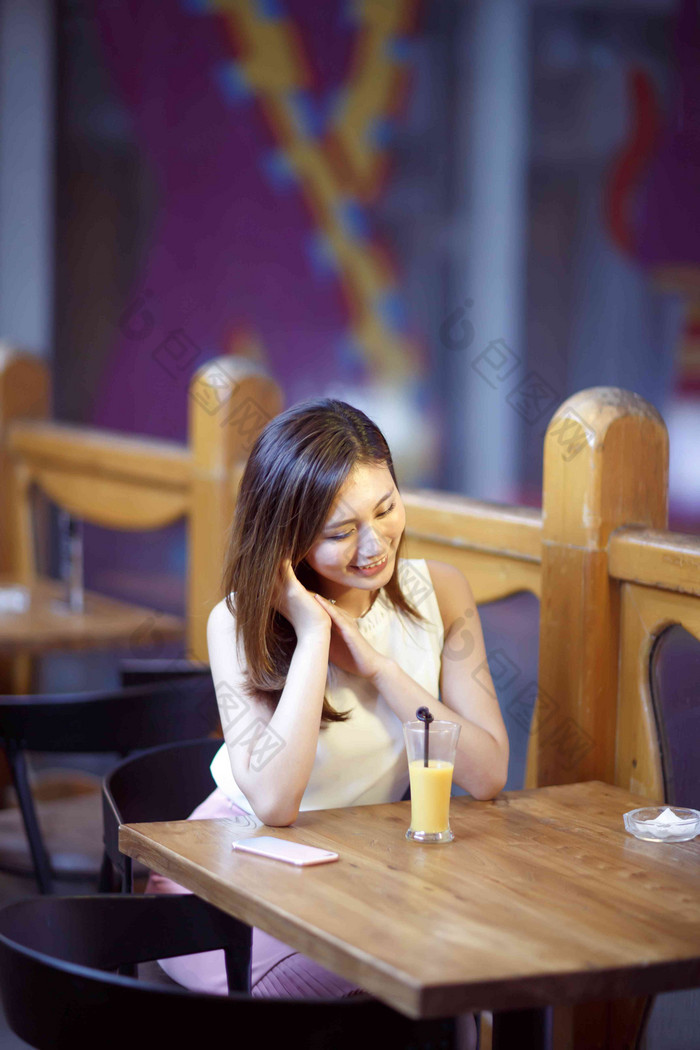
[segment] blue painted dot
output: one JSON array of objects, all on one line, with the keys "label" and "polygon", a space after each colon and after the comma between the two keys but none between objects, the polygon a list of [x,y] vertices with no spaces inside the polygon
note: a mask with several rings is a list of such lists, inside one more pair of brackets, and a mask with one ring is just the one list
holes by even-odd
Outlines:
[{"label": "blue painted dot", "polygon": [[367,376],[367,364],[362,346],[358,342],[352,335],[346,334],[338,339],[335,344],[335,356],[339,370],[346,381],[355,383],[360,382]]},{"label": "blue painted dot", "polygon": [[252,96],[251,88],[246,79],[245,74],[240,64],[236,62],[220,63],[215,69],[215,74],[217,82],[227,100],[234,103],[247,102]]},{"label": "blue painted dot", "polygon": [[282,192],[297,184],[296,174],[286,155],[282,150],[274,150],[267,153],[262,160],[263,169],[269,183],[276,191]]},{"label": "blue painted dot", "polygon": [[355,200],[347,199],[338,206],[338,215],[345,231],[349,235],[357,239],[366,239],[370,233],[370,227],[367,212]]},{"label": "blue painted dot", "polygon": [[349,29],[355,29],[360,22],[358,0],[345,0],[340,9],[340,16],[339,21],[342,28]]},{"label": "blue painted dot", "polygon": [[375,301],[375,308],[386,327],[396,332],[405,333],[407,326],[407,318],[404,299],[396,290],[386,293]]},{"label": "blue painted dot", "polygon": [[283,19],[286,14],[284,7],[278,0],[257,0],[256,7],[257,12],[260,18],[273,21]]},{"label": "blue painted dot", "polygon": [[394,124],[386,118],[376,118],[368,125],[368,137],[370,142],[378,147],[384,148],[390,146],[393,140],[395,131]]},{"label": "blue painted dot", "polygon": [[306,244],[307,253],[315,276],[320,279],[326,279],[337,274],[338,266],[331,246],[326,236],[322,233],[314,233],[308,237]]},{"label": "blue painted dot", "polygon": [[308,92],[298,91],[289,95],[298,129],[306,138],[317,138],[323,134],[325,122],[323,110]]},{"label": "blue painted dot", "polygon": [[403,63],[410,62],[415,56],[415,41],[407,37],[390,37],[385,44],[385,51],[387,58],[397,63]]}]

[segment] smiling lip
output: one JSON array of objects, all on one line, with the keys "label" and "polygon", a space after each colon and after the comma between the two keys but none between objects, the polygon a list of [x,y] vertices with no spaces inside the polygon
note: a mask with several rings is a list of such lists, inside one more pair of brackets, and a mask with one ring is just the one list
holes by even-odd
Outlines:
[{"label": "smiling lip", "polygon": [[351,566],[352,570],[366,577],[372,576],[382,571],[386,566],[388,559],[388,555],[385,555],[381,560],[381,561],[369,563],[364,566]]}]

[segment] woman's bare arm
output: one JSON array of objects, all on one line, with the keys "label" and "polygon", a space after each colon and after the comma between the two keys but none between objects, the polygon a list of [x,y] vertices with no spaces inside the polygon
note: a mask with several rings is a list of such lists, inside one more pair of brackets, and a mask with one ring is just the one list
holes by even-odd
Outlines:
[{"label": "woman's bare arm", "polygon": [[440,684],[441,702],[427,697],[427,693],[391,660],[386,661],[374,680],[382,695],[403,720],[414,719],[417,706],[428,705],[434,717],[455,721],[461,726],[454,771],[454,782],[480,800],[492,798],[504,787],[507,777],[509,750],[507,734],[490,674],[479,616],[470,586],[462,573],[449,564],[429,562],[428,566],[436,593],[445,632],[442,654]]},{"label": "woman's bare arm", "polygon": [[490,674],[478,612],[469,584],[461,572],[448,564],[429,562],[429,567],[445,631],[441,665],[440,686],[442,701],[433,697],[393,660],[378,653],[360,633],[354,619],[321,599],[336,627],[330,658],[348,671],[370,679],[394,712],[403,721],[414,720],[417,707],[428,706],[434,717],[457,722],[461,727],[454,773],[454,782],[481,800],[491,798],[504,788],[507,777],[509,746],[506,732]]},{"label": "woman's bare arm", "polygon": [[222,600],[211,612],[207,628],[208,651],[226,743],[234,778],[260,820],[274,826],[288,825],[295,819],[314,764],[326,683],[330,634],[330,620],[294,577],[295,584],[288,580],[290,592],[281,597],[278,606],[296,627],[297,641],[284,688],[272,715],[268,706],[249,697],[245,689],[245,659],[236,645],[234,619]]}]

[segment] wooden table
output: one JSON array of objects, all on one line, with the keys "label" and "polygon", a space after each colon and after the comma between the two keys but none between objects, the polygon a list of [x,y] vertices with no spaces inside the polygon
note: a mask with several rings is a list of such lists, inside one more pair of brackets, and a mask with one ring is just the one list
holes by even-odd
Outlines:
[{"label": "wooden table", "polygon": [[[117,647],[126,644],[138,648],[158,644],[162,641],[181,639],[184,635],[184,623],[181,619],[94,593],[86,591],[84,611],[79,613],[61,607],[65,596],[65,585],[57,580],[41,578],[30,587],[30,607],[24,612],[0,612],[0,653],[4,655],[28,654],[39,655],[51,650],[62,650]],[[18,586],[14,582],[0,576],[0,587]]]},{"label": "wooden table", "polygon": [[[71,612],[63,603],[65,596],[65,585],[55,579],[41,578],[30,587],[30,607],[24,612],[0,611],[0,693],[24,693],[30,691],[28,661],[47,652],[93,649],[127,648],[132,651],[159,647],[163,642],[183,639],[186,625],[182,619],[90,592],[85,593],[84,612]],[[0,587],[4,588],[18,585],[5,577],[0,577]]]},{"label": "wooden table", "polygon": [[[120,829],[120,850],[230,913],[273,934],[412,1018],[448,1016],[471,1010],[499,1011],[657,993],[700,985],[700,838],[680,844],[637,841],[623,829],[623,813],[646,801],[600,781],[506,793],[488,803],[461,797],[452,799],[451,823],[457,839],[449,845],[419,845],[405,841],[410,802],[303,813],[290,828],[261,828],[253,832],[233,819],[129,825]],[[339,852],[338,863],[303,869],[231,851],[231,839],[248,834],[271,834]]]}]

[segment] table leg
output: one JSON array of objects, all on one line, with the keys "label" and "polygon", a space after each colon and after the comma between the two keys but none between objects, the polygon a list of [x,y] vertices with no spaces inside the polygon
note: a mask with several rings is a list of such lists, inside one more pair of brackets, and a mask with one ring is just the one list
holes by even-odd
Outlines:
[{"label": "table leg", "polygon": [[251,988],[252,928],[241,925],[241,933],[240,942],[229,947],[224,950],[227,979],[229,993],[236,992],[243,992],[250,994]]},{"label": "table leg", "polygon": [[[0,695],[26,695],[32,692],[33,676],[33,660],[26,654],[20,654],[14,657],[8,656],[0,656]],[[0,755],[0,809],[5,808],[5,796],[7,788],[11,786],[11,778],[8,765],[4,755]]]},{"label": "table leg", "polygon": [[547,1009],[533,1009],[493,1012],[492,1031],[492,1050],[508,1050],[516,1047],[520,1050],[547,1050],[549,1042]]},{"label": "table leg", "polygon": [[0,695],[26,695],[32,692],[34,676],[34,659],[27,654],[18,654],[14,656],[0,656]]},{"label": "table leg", "polygon": [[568,1006],[558,1006],[553,1009],[552,1028],[552,1050],[637,1050],[640,1043],[653,1002],[653,997],[639,997],[632,999],[587,1002]]}]

